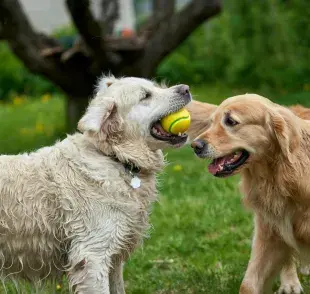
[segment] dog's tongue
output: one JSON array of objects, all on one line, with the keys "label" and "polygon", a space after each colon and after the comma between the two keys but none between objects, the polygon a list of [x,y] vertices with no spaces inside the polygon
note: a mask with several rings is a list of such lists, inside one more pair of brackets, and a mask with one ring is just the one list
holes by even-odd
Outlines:
[{"label": "dog's tongue", "polygon": [[222,158],[217,158],[215,159],[209,164],[208,169],[210,173],[214,175],[218,172],[222,170],[225,162],[225,157],[220,157]]},{"label": "dog's tongue", "polygon": [[233,162],[235,155],[233,154],[231,154],[226,156],[214,159],[209,165],[208,168],[209,172],[214,175],[219,172],[223,170],[225,164]]}]

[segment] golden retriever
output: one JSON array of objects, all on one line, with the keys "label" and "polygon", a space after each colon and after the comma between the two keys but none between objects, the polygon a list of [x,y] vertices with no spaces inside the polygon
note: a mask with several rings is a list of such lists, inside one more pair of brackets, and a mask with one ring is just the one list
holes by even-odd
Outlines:
[{"label": "golden retriever", "polygon": [[[213,159],[208,168],[215,177],[227,177],[237,173],[241,173],[241,189],[244,195],[244,204],[253,210],[255,215],[255,231],[250,262],[240,289],[241,294],[257,294],[271,291],[272,278],[281,271],[281,287],[278,293],[301,293],[302,289],[297,276],[294,261],[294,256],[308,264],[310,257],[310,187],[309,183],[310,147],[310,122],[300,118],[287,108],[273,103],[269,100],[258,95],[248,94],[229,98],[216,108],[211,115],[209,126],[192,144],[195,152],[199,157]],[[309,112],[300,106],[295,106],[291,109],[306,119]]]}]

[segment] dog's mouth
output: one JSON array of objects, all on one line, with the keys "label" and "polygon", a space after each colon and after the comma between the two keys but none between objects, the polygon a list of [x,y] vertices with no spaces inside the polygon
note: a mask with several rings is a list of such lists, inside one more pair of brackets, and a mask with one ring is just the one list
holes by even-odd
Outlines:
[{"label": "dog's mouth", "polygon": [[185,133],[180,133],[177,135],[172,134],[166,131],[162,128],[160,120],[157,121],[151,125],[151,129],[150,132],[153,137],[158,140],[165,141],[173,145],[180,145],[184,144],[187,140],[188,135]]},{"label": "dog's mouth", "polygon": [[250,155],[245,149],[238,151],[222,157],[216,158],[209,164],[208,169],[210,173],[217,177],[226,177],[232,174],[240,167],[244,164],[245,164]]}]

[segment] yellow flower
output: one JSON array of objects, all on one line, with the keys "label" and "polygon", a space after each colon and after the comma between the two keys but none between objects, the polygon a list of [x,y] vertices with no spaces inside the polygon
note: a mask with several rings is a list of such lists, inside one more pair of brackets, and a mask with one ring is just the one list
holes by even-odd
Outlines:
[{"label": "yellow flower", "polygon": [[17,106],[23,104],[25,102],[25,98],[21,96],[16,96],[15,98],[14,96],[12,103],[13,101],[13,104]]},{"label": "yellow flower", "polygon": [[44,94],[41,98],[41,101],[44,103],[48,102],[51,98],[51,95],[47,93],[48,94]]},{"label": "yellow flower", "polygon": [[44,125],[42,123],[38,122],[37,122],[35,126],[35,129],[36,133],[42,133],[44,130]]},{"label": "yellow flower", "polygon": [[21,135],[26,136],[30,135],[32,132],[29,128],[21,128],[19,131]]},{"label": "yellow flower", "polygon": [[44,129],[44,133],[49,137],[53,135],[54,133],[54,128],[50,126],[45,126]]},{"label": "yellow flower", "polygon": [[179,172],[177,171],[182,171],[183,169],[182,165],[178,164],[176,164],[175,166],[174,164],[173,170]]},{"label": "yellow flower", "polygon": [[62,286],[59,284],[56,285],[56,290],[59,290],[57,291],[61,290]]},{"label": "yellow flower", "polygon": [[304,91],[310,91],[310,84],[305,84],[304,87]]}]

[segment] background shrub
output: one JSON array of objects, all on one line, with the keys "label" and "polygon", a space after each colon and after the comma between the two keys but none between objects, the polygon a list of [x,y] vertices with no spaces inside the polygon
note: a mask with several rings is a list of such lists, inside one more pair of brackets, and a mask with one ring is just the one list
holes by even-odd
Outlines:
[{"label": "background shrub", "polygon": [[223,13],[212,21],[200,28],[173,53],[165,59],[159,68],[157,73],[160,78],[166,78],[173,83],[184,82],[196,84],[218,81],[234,85],[258,88],[263,87],[272,87],[296,90],[309,82],[310,69],[309,65],[310,51],[310,13],[307,5],[307,0],[293,0],[289,1],[279,0],[263,0],[259,1],[243,0],[236,1],[225,1]]},{"label": "background shrub", "polygon": [[47,92],[52,93],[56,92],[56,87],[51,83],[45,79],[39,76],[33,74],[29,72],[21,62],[11,52],[6,43],[2,42],[0,44],[0,58],[1,62],[0,85],[0,100],[4,100],[14,96],[23,94],[31,96],[40,96]]}]

